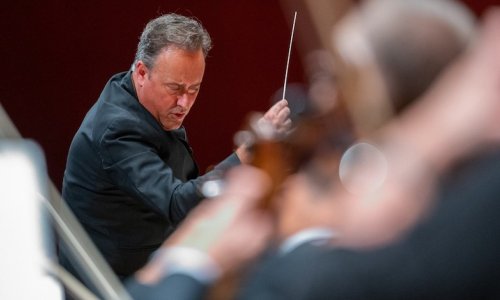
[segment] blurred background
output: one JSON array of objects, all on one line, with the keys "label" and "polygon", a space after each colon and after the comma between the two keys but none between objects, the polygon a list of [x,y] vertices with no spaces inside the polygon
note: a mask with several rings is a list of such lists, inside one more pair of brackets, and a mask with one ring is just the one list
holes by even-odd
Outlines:
[{"label": "blurred background", "polygon": [[[163,13],[173,12],[198,18],[208,30],[213,40],[214,46],[207,60],[207,67],[201,92],[185,124],[201,171],[221,160],[233,150],[233,134],[241,128],[248,113],[255,110],[264,111],[269,107],[273,95],[282,87],[293,11],[298,9],[297,40],[314,39],[313,32],[306,22],[308,17],[298,2],[313,2],[317,5],[333,1],[314,0],[308,1],[233,1],[229,0],[207,1],[195,0],[147,1],[84,1],[50,0],[45,2],[29,1],[9,1],[3,4],[0,13],[2,73],[0,71],[0,102],[23,135],[40,143],[45,152],[49,174],[60,189],[68,149],[72,138],[87,111],[96,100],[108,79],[114,74],[128,69],[132,63],[140,33],[147,21]],[[303,46],[296,40],[290,63],[289,83],[307,84],[304,55],[314,43]],[[479,16],[487,5],[498,4],[498,0],[464,0]]]}]

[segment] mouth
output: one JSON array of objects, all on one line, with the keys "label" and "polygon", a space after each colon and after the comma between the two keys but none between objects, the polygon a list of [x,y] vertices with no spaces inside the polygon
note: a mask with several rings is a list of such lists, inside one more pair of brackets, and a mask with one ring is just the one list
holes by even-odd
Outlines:
[{"label": "mouth", "polygon": [[176,113],[172,114],[177,118],[180,119],[184,118],[186,114],[184,113]]}]

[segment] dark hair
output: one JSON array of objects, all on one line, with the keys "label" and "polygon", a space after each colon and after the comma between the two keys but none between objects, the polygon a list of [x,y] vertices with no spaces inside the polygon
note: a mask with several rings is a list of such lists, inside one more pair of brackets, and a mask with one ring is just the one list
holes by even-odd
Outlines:
[{"label": "dark hair", "polygon": [[150,21],[142,32],[135,57],[135,62],[141,60],[148,68],[152,68],[155,60],[160,51],[166,47],[174,46],[185,50],[194,51],[201,49],[206,57],[212,46],[210,36],[204,27],[195,19],[171,13],[161,16]]}]

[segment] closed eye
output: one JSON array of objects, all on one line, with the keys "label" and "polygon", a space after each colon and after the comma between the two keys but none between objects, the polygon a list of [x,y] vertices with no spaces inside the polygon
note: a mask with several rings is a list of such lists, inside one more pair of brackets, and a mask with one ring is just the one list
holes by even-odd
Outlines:
[{"label": "closed eye", "polygon": [[174,83],[166,83],[165,85],[168,90],[169,90],[170,94],[176,94],[181,95],[185,93],[189,94],[190,95],[195,95],[199,92],[200,86],[199,84],[186,88],[185,85],[178,84]]},{"label": "closed eye", "polygon": [[200,88],[200,86],[196,86],[194,87],[190,87],[187,92],[189,94],[193,95],[198,93]]},{"label": "closed eye", "polygon": [[175,84],[166,84],[167,88],[173,91],[177,91],[181,90],[182,86],[181,88],[181,85]]}]

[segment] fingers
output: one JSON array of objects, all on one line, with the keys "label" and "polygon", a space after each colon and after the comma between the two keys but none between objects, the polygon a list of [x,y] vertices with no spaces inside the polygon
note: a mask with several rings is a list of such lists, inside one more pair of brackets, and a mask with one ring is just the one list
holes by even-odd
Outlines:
[{"label": "fingers", "polygon": [[284,107],[284,109],[283,107],[271,122],[274,127],[279,134],[282,134],[288,132],[291,128],[292,126],[292,122],[290,118],[290,110],[288,106]]},{"label": "fingers", "polygon": [[285,131],[283,132],[286,132],[290,130],[292,126],[292,122],[291,119],[287,119],[284,123],[283,121],[282,129]]},{"label": "fingers", "polygon": [[280,121],[282,122],[289,118],[291,112],[289,107],[288,106],[284,106],[286,107],[281,108],[277,114],[276,113],[276,118]]},{"label": "fingers", "polygon": [[277,114],[267,119],[276,129],[281,129],[285,123],[285,122],[289,121],[291,122],[290,118],[289,120],[290,114],[290,110],[288,107],[284,107],[286,108],[281,109]]},{"label": "fingers", "polygon": [[286,106],[277,114],[274,126],[280,125],[278,129],[285,129],[287,130],[291,128],[292,123],[290,117],[291,112],[288,106]]},{"label": "fingers", "polygon": [[288,101],[285,99],[283,99],[279,101],[273,106],[276,106],[276,108],[278,111],[284,108],[288,107]]},{"label": "fingers", "polygon": [[288,109],[289,112],[288,104],[287,100],[283,99],[274,104],[265,114],[264,117],[267,120],[271,120],[275,118],[278,115],[285,109]]},{"label": "fingers", "polygon": [[288,107],[288,102],[286,99],[282,99],[276,103],[270,108],[269,113],[273,114],[271,115],[276,115],[283,109],[287,107]]},{"label": "fingers", "polygon": [[286,99],[282,99],[270,108],[266,113],[263,118],[267,122],[271,124],[278,133],[285,133],[291,128],[292,124],[290,117],[291,112]]}]

